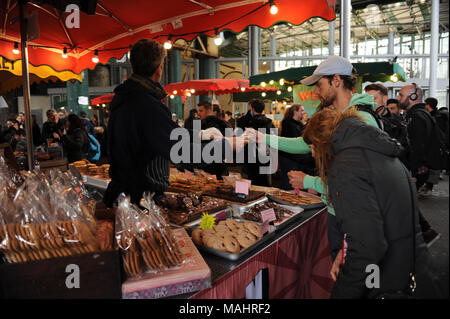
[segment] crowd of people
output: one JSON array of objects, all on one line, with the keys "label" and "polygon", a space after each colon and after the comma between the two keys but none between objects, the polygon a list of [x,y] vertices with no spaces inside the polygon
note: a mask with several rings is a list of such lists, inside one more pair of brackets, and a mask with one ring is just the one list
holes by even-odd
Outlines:
[{"label": "crowd of people", "polygon": [[[67,157],[69,163],[71,163],[86,158],[94,162],[99,160],[101,152],[100,142],[102,142],[104,133],[98,137],[94,127],[98,125],[98,120],[95,115],[92,121],[87,118],[87,114],[82,110],[79,116],[62,112],[58,113],[53,108],[46,111],[47,121],[43,122],[42,131],[37,123],[35,115],[32,115],[32,143],[33,147],[46,146],[48,147],[55,143],[63,148],[65,157]],[[0,143],[8,143],[14,152],[27,153],[27,145],[25,123],[25,116],[22,112],[14,119],[13,117],[7,120],[5,128],[1,130],[0,137]]]},{"label": "crowd of people", "polygon": [[[315,86],[315,93],[322,103],[310,120],[301,104],[293,104],[286,109],[279,134],[275,133],[273,121],[265,115],[265,102],[257,99],[249,101],[246,115],[234,118],[231,113],[208,101],[200,102],[184,122],[184,127],[191,132],[190,156],[204,148],[205,144],[195,145],[194,136],[214,137],[211,142],[223,150],[230,148],[235,152],[240,151],[238,139],[248,148],[263,144],[279,150],[279,166],[281,170],[281,188],[306,190],[320,195],[328,207],[328,238],[333,264],[330,273],[335,282],[332,294],[333,298],[386,298],[414,293],[415,296],[432,298],[440,295],[427,246],[439,238],[418,208],[418,196],[428,196],[444,170],[448,152],[448,109],[438,107],[437,99],[430,97],[424,100],[423,90],[415,83],[405,85],[399,92],[397,97],[389,99],[387,88],[381,84],[369,84],[362,94],[354,93],[357,74],[349,60],[335,55],[322,62],[311,76],[301,81],[304,85]],[[133,203],[138,205],[145,191],[154,192],[157,203],[168,187],[172,148],[179,142],[171,138],[172,131],[179,127],[177,120],[162,101],[167,95],[160,84],[166,50],[154,40],[140,40],[131,47],[130,56],[133,73],[130,78],[116,88],[114,98],[109,107],[110,117],[106,142],[111,179],[103,199],[107,207],[112,207],[121,192],[130,195]],[[70,163],[85,157],[97,123],[91,123],[84,112],[61,117],[53,110],[49,110],[41,133],[36,135],[37,144],[50,140],[62,143]],[[16,139],[16,147],[20,147],[24,130],[23,116],[19,115],[16,119],[10,119],[1,134],[1,140],[12,143]],[[260,174],[260,168],[264,165],[256,153],[256,163],[251,163],[246,157],[243,171],[254,185],[271,186],[270,175]],[[377,265],[381,272],[380,285],[372,289],[366,286],[367,265]],[[202,163],[196,165],[221,178],[227,163]],[[229,137],[226,129],[246,131],[242,135]],[[190,169],[189,163],[184,163],[184,168]],[[416,288],[410,289],[412,281]]]}]

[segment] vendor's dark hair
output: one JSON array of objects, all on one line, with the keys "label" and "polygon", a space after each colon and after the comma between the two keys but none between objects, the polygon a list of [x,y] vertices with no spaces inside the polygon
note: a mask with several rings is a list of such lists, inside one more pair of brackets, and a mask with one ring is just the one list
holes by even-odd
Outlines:
[{"label": "vendor's dark hair", "polygon": [[133,73],[146,77],[151,77],[162,63],[166,55],[166,51],[163,46],[159,43],[153,40],[149,39],[141,39],[135,43],[132,47],[130,51],[130,62],[132,67]]},{"label": "vendor's dark hair", "polygon": [[214,104],[212,105],[213,109],[213,112],[217,112],[220,116],[221,111],[220,106],[218,104]]},{"label": "vendor's dark hair", "polygon": [[392,104],[396,104],[398,107],[399,103],[397,99],[388,99],[386,103],[386,105]]},{"label": "vendor's dark hair", "polygon": [[200,102],[198,105],[199,107],[202,106],[206,109],[204,110],[211,110],[212,108],[212,107],[211,103],[207,101],[202,101],[204,102]]},{"label": "vendor's dark hair", "polygon": [[265,108],[265,102],[259,99],[253,99],[249,101],[249,105],[258,113],[262,113],[263,112]]},{"label": "vendor's dark hair", "polygon": [[[358,75],[355,68],[353,68],[352,71],[352,76],[341,75],[337,75],[343,80],[344,84],[344,87],[349,90],[353,91],[354,87],[355,88]],[[334,75],[325,75],[327,76],[323,76],[328,79],[330,85],[331,85]]]},{"label": "vendor's dark hair", "polygon": [[427,104],[434,110],[436,110],[437,109],[438,101],[436,98],[430,97],[424,100],[425,104]]},{"label": "vendor's dark hair", "polygon": [[71,132],[78,128],[82,129],[80,130],[85,130],[85,127],[83,123],[79,117],[75,114],[70,114],[67,119],[68,120],[70,124],[69,131],[71,131]]},{"label": "vendor's dark hair", "polygon": [[364,90],[365,92],[372,91],[376,91],[380,92],[383,96],[387,96],[388,94],[388,90],[384,85],[375,83],[373,83],[368,85],[367,85]]},{"label": "vendor's dark hair", "polygon": [[194,114],[198,114],[198,113],[197,109],[192,109],[189,111],[189,115],[188,118],[192,119],[194,118]]}]

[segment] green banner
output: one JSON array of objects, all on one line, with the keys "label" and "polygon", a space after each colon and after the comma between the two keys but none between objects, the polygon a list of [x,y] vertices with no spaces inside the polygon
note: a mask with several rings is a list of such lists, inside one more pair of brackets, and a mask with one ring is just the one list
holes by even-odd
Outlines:
[{"label": "green banner", "polygon": [[307,113],[309,118],[315,113],[317,108],[320,104],[320,100],[317,97],[314,92],[316,86],[307,86],[301,84],[293,86],[293,100],[294,104],[301,104],[304,108],[305,112]]}]

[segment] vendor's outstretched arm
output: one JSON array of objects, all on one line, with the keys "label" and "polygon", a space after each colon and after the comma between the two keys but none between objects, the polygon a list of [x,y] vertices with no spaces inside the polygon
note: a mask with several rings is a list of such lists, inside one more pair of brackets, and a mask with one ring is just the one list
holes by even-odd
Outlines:
[{"label": "vendor's outstretched arm", "polygon": [[311,152],[310,147],[304,142],[303,137],[291,138],[284,137],[280,137],[276,135],[271,135],[267,134],[265,137],[265,143],[271,147],[287,153],[296,154],[307,154]]}]

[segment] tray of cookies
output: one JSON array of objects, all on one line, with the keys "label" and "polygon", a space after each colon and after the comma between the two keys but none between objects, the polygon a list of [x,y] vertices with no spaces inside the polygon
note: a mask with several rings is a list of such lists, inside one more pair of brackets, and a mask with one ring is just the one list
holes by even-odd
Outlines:
[{"label": "tray of cookies", "polygon": [[299,195],[289,192],[279,190],[270,193],[266,196],[272,201],[281,204],[291,206],[299,206],[306,210],[311,209],[321,208],[321,207],[325,206],[320,197],[303,191],[299,191]]},{"label": "tray of cookies", "polygon": [[200,250],[223,258],[228,260],[235,261],[240,259],[250,254],[251,252],[263,247],[266,242],[272,238],[274,229],[270,227],[269,231],[263,234],[261,228],[261,224],[231,217],[217,223],[212,229],[202,229],[197,225],[188,229],[188,232],[194,242]]}]

